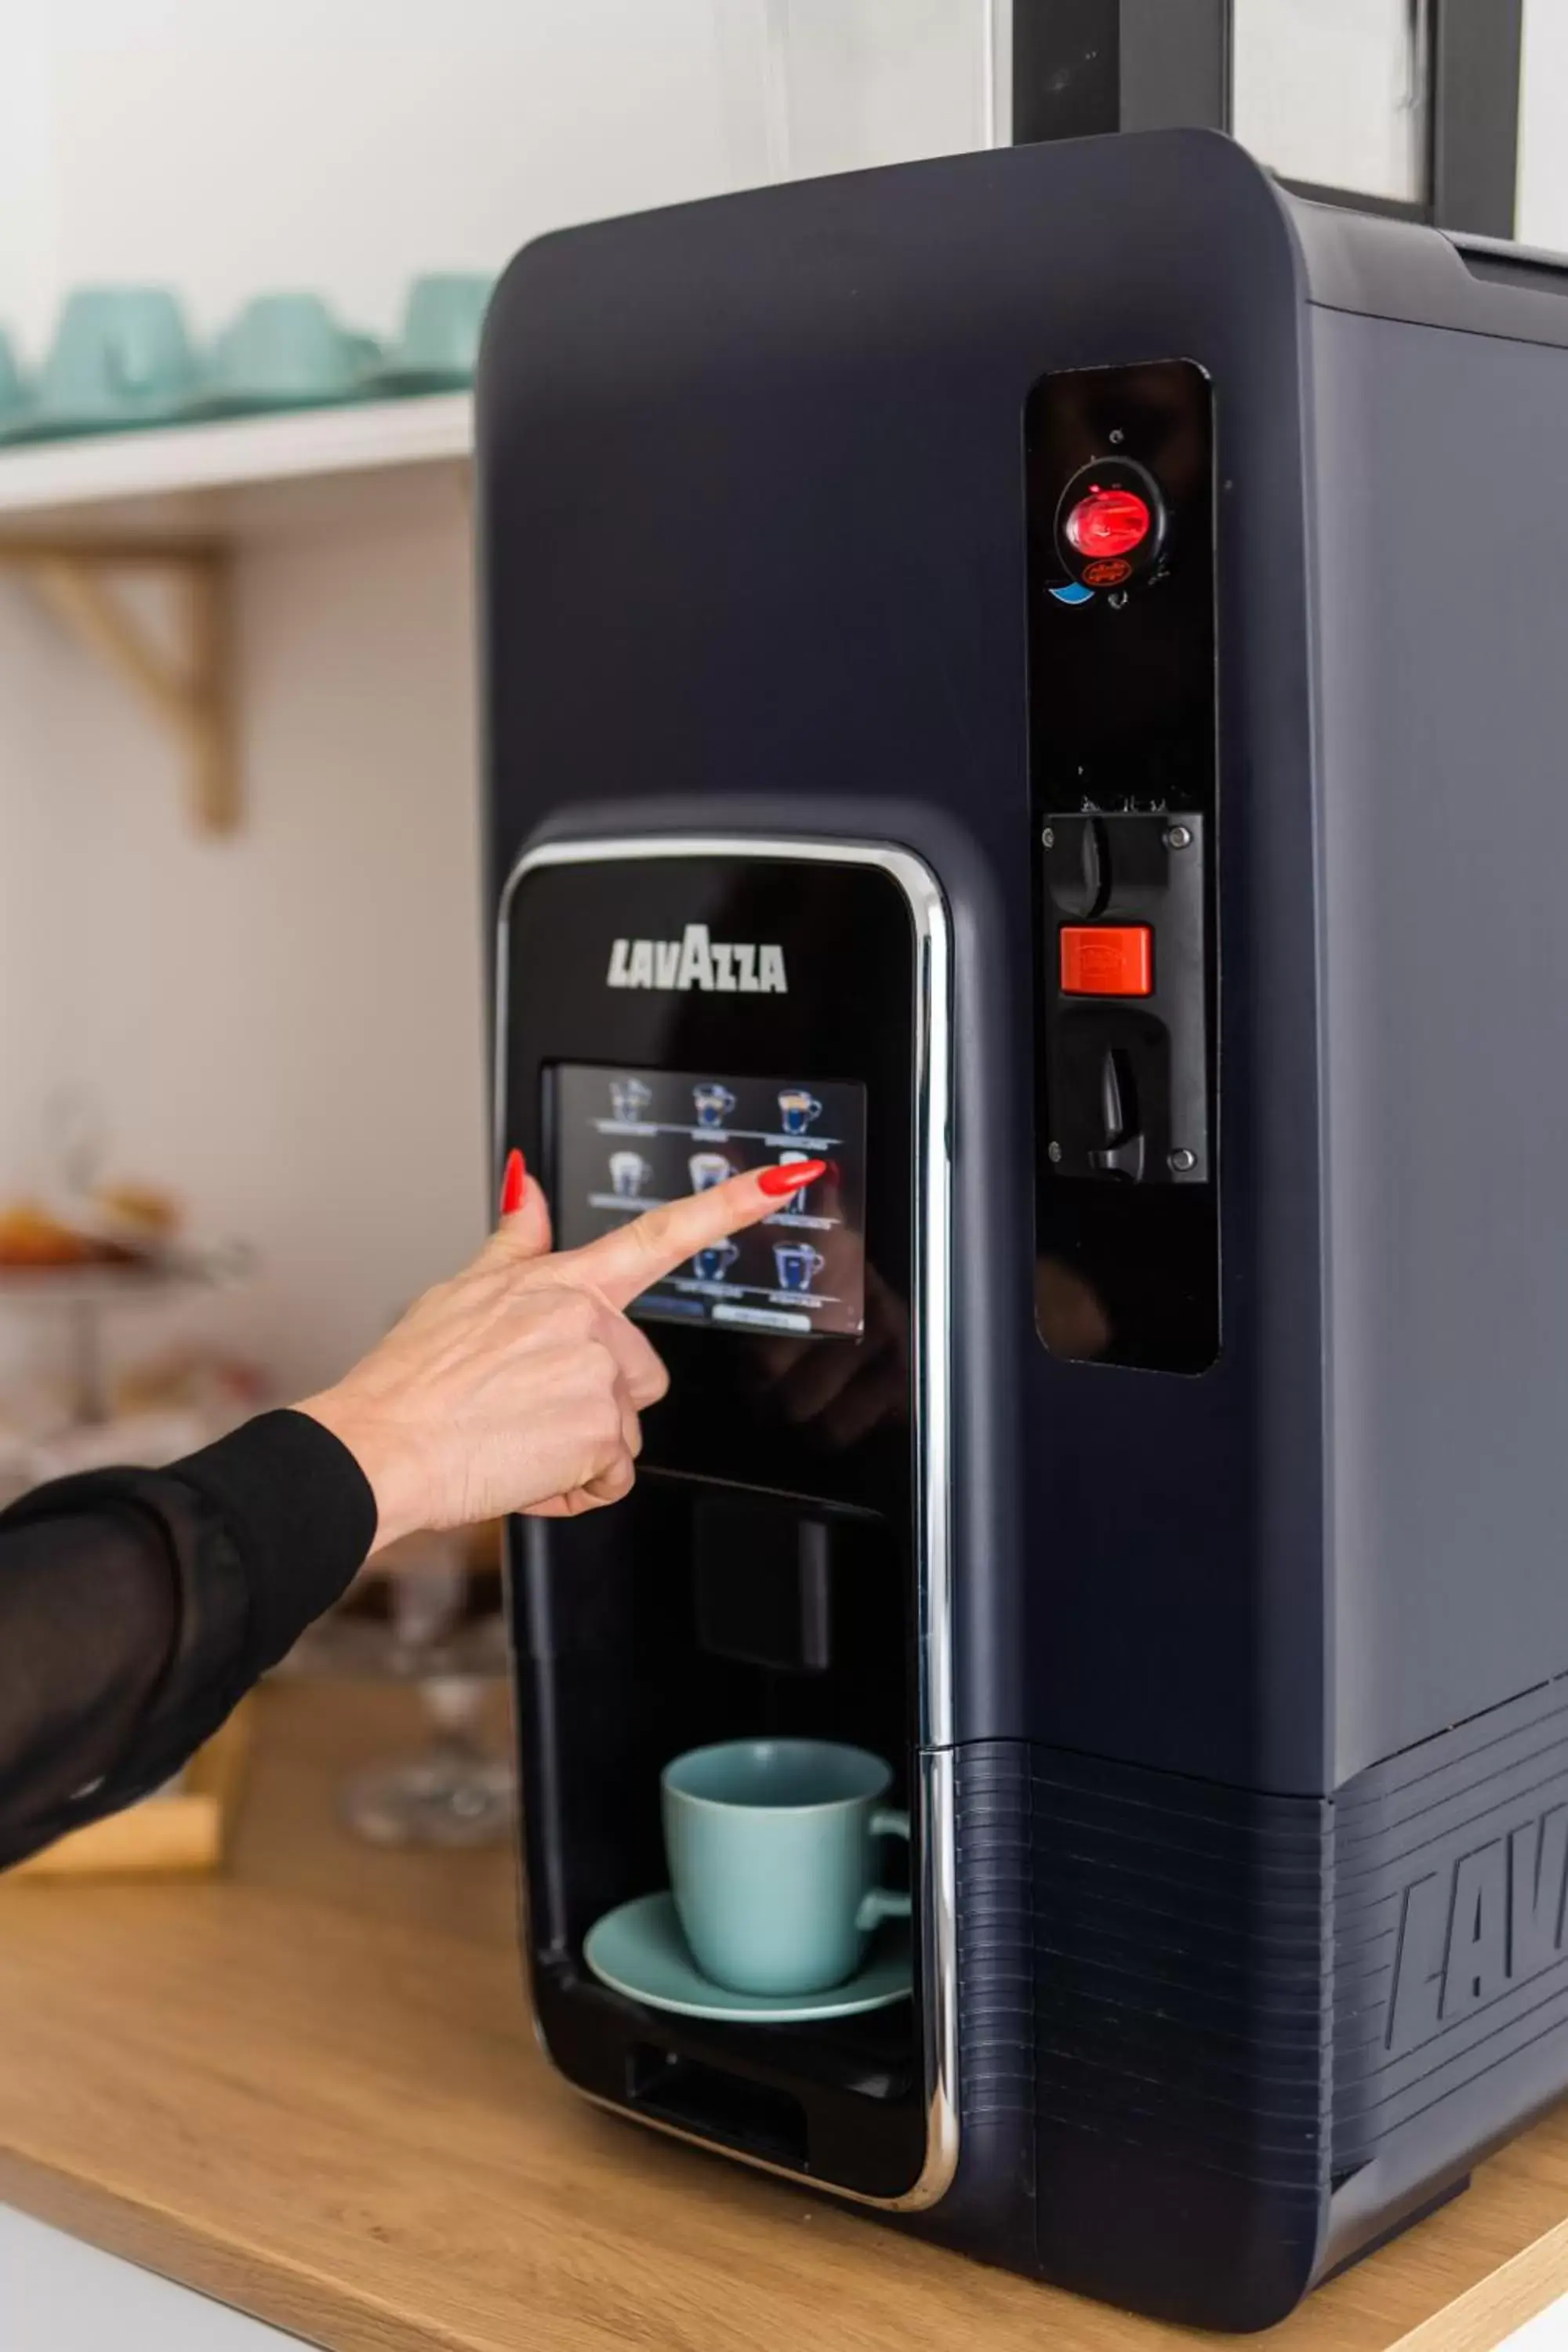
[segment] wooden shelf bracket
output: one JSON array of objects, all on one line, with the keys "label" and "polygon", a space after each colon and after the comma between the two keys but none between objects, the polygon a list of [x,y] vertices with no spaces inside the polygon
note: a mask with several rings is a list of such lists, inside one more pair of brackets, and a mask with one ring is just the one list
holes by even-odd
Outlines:
[{"label": "wooden shelf bracket", "polygon": [[[177,743],[186,761],[191,821],[199,833],[216,835],[234,831],[240,816],[237,748],[231,648],[231,579],[227,553],[217,546],[100,546],[63,541],[53,542],[0,541],[0,567],[16,572],[81,645],[126,684]],[[174,591],[183,656],[171,659],[114,586],[118,578],[160,578]]]}]

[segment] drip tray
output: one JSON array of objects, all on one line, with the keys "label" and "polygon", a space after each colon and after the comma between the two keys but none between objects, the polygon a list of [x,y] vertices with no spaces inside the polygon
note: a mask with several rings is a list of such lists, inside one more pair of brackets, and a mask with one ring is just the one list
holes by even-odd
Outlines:
[{"label": "drip tray", "polygon": [[807,2117],[803,2103],[786,2093],[674,2053],[638,2043],[627,2052],[627,2103],[634,2110],[697,2136],[799,2170],[806,2164],[808,2152]]}]

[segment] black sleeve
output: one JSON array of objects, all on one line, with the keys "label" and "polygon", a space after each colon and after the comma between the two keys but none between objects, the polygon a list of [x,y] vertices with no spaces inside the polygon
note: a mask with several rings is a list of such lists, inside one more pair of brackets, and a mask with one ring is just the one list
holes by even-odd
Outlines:
[{"label": "black sleeve", "polygon": [[345,1589],[373,1544],[377,1518],[372,1491],[353,1455],[322,1425],[300,1412],[276,1412],[166,1469],[100,1471],[37,1488],[0,1516],[0,1869],[69,1830],[132,1802],[167,1780],[216,1729],[248,1687]]}]

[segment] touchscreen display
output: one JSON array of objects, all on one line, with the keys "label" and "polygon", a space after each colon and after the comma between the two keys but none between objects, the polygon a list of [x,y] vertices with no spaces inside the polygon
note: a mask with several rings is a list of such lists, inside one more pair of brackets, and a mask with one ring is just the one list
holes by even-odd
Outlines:
[{"label": "touchscreen display", "polygon": [[642,1295],[632,1311],[641,1318],[800,1335],[859,1335],[864,1327],[865,1087],[784,1076],[767,1079],[559,1064],[552,1070],[555,1178],[552,1206],[559,1245],[578,1246],[649,1208],[752,1167],[823,1158],[828,1171],[816,1184],[783,1199],[775,1213],[750,1230],[700,1253]]}]

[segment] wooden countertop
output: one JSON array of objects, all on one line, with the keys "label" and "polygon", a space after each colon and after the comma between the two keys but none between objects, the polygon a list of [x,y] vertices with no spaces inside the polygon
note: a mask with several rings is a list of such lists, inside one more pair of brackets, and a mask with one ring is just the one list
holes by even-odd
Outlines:
[{"label": "wooden countertop", "polygon": [[[410,1743],[410,1698],[402,1692],[283,1685],[268,1690],[231,1875],[203,1885],[15,1883],[0,1887],[0,2199],[310,2339],[348,2352],[1131,2352],[1197,2337],[1119,2315],[922,2245],[847,2210],[603,2116],[564,2089],[535,2050],[514,1954],[511,1870],[504,1856],[379,1854],[349,1842],[331,1819],[332,1782],[349,1765]],[[1269,2342],[1281,2352],[1480,2352],[1568,2288],[1568,2110],[1489,2161],[1458,2202],[1321,2292]]]}]

